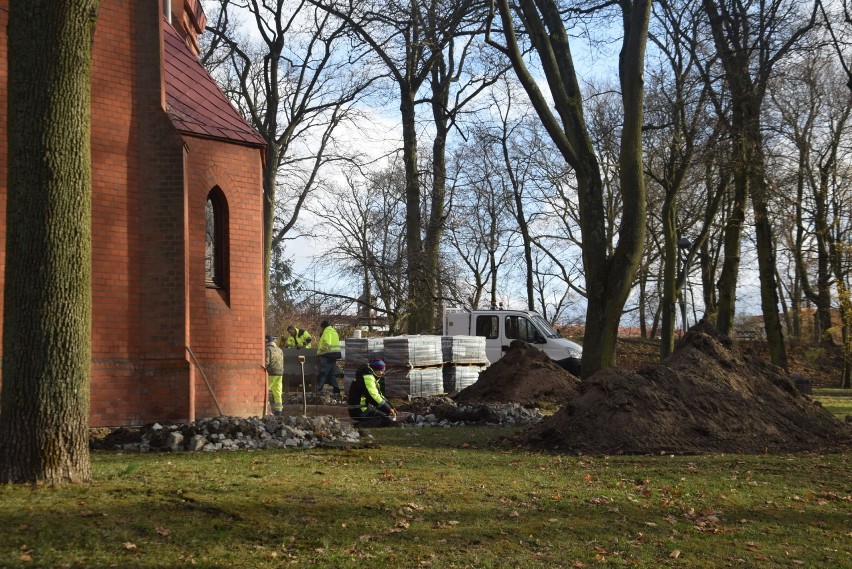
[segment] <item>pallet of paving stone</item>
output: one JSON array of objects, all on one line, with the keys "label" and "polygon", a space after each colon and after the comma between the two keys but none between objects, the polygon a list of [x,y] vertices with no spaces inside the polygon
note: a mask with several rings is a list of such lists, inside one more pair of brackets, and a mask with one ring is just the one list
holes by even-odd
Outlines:
[{"label": "pallet of paving stone", "polygon": [[442,354],[444,361],[450,363],[481,364],[488,364],[489,362],[487,358],[485,337],[481,336],[441,336],[442,348]]},{"label": "pallet of paving stone", "polygon": [[459,391],[474,384],[479,378],[480,373],[487,368],[487,366],[475,365],[446,365],[443,370],[443,385],[445,393],[451,393]]},{"label": "pallet of paving stone", "polygon": [[386,397],[394,398],[425,397],[444,393],[443,384],[443,375],[442,366],[414,368],[390,367],[386,370],[384,379]]},{"label": "pallet of paving stone", "polygon": [[442,350],[441,337],[433,335],[409,335],[384,338],[384,361],[389,366],[401,366],[413,368],[441,365],[444,363]]},{"label": "pallet of paving stone", "polygon": [[379,337],[377,338],[348,338],[345,342],[346,357],[345,358],[345,367],[354,371],[373,360],[384,358],[384,342],[385,338]]}]

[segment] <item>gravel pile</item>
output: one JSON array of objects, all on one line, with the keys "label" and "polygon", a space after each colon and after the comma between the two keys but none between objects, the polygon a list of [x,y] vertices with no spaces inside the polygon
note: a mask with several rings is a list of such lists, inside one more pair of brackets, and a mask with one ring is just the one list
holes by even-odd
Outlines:
[{"label": "gravel pile", "polygon": [[306,417],[298,416],[282,417],[268,416],[263,418],[253,417],[248,418],[221,416],[184,424],[156,424],[130,428],[123,427],[105,432],[93,430],[90,440],[90,446],[95,449],[145,452],[150,451],[203,451],[212,452],[226,450],[333,447],[354,447],[363,445],[361,434],[348,422],[342,422],[331,416]]},{"label": "gravel pile", "polygon": [[403,425],[414,425],[419,427],[434,426],[446,427],[479,424],[490,426],[523,426],[537,424],[544,419],[538,408],[528,408],[516,403],[458,403],[449,397],[435,396],[414,399],[406,404],[400,405],[399,409],[405,413]]},{"label": "gravel pile", "polygon": [[[181,424],[153,424],[140,427],[122,427],[115,429],[91,429],[90,434],[90,445],[92,449],[140,452],[186,452],[293,448],[306,449],[318,447],[349,448],[369,446],[373,444],[372,436],[356,428],[345,419],[341,420],[331,416],[271,416],[246,418],[222,416]],[[459,404],[447,397],[435,396],[415,399],[400,405],[400,427],[407,428],[462,426],[476,424],[490,426],[520,426],[537,424],[544,419],[538,409],[530,409],[514,403]],[[334,397],[321,397],[323,404],[334,404]]]}]

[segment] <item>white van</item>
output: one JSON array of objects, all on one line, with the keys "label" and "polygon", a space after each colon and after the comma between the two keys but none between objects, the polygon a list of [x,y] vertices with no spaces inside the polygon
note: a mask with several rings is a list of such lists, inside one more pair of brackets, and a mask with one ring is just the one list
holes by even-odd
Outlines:
[{"label": "white van", "polygon": [[578,344],[563,338],[535,311],[499,309],[471,310],[459,308],[445,308],[443,322],[443,332],[444,336],[466,335],[483,336],[486,340],[486,351],[489,361],[493,363],[500,359],[508,349],[511,342],[517,339],[522,340],[543,351],[556,363],[574,375],[580,376],[580,364],[582,356],[582,347]]}]

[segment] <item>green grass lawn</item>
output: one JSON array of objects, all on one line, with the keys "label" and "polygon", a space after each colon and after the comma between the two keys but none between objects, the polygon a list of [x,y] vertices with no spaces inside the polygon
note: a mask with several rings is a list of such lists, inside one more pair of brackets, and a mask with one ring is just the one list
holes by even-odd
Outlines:
[{"label": "green grass lawn", "polygon": [[813,390],[813,396],[818,401],[828,410],[832,412],[837,417],[843,419],[848,415],[852,415],[852,390],[848,389],[826,388],[818,388]]},{"label": "green grass lawn", "polygon": [[102,568],[351,567],[513,567],[534,568],[618,566],[637,567],[851,567],[852,458],[850,454],[768,456],[553,456],[500,445],[500,438],[513,431],[476,427],[445,429],[374,429],[377,448],[349,450],[293,450],[217,453],[149,454],[93,453],[94,480],[91,484],[57,488],[0,486],[0,567]]}]

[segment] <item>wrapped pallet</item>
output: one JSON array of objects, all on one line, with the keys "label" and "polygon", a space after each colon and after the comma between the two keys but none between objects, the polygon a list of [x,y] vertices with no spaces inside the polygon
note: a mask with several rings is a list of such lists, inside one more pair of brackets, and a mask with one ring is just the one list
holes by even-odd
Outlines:
[{"label": "wrapped pallet", "polygon": [[478,381],[480,373],[488,366],[478,365],[458,365],[446,364],[443,369],[443,382],[444,392],[451,394],[462,390],[472,385]]},{"label": "wrapped pallet", "polygon": [[386,397],[393,398],[424,397],[443,393],[443,373],[441,365],[430,367],[413,368],[395,367],[388,367],[384,375]]},{"label": "wrapped pallet", "polygon": [[457,336],[441,336],[443,361],[452,364],[470,364],[489,365],[486,353],[486,344],[485,337],[481,336],[470,336],[461,335]]},{"label": "wrapped pallet", "polygon": [[428,335],[410,335],[384,338],[384,361],[388,367],[385,376],[385,394],[389,397],[401,398],[405,397],[434,395],[443,393],[443,376],[442,372],[443,358],[440,336]]},{"label": "wrapped pallet", "polygon": [[440,365],[444,362],[440,337],[431,335],[410,335],[384,338],[384,362],[389,366],[422,367]]},{"label": "wrapped pallet", "polygon": [[376,359],[384,359],[384,344],[385,338],[349,338],[345,340],[345,345],[346,353],[345,357],[347,370],[350,366],[354,370]]},{"label": "wrapped pallet", "polygon": [[480,372],[486,368],[489,364],[486,353],[486,346],[485,337],[479,336],[457,335],[457,336],[442,336],[442,346],[445,363],[443,374],[444,392],[451,393],[459,391],[473,384],[478,380]]}]

